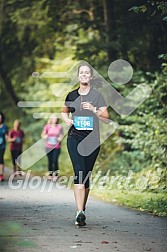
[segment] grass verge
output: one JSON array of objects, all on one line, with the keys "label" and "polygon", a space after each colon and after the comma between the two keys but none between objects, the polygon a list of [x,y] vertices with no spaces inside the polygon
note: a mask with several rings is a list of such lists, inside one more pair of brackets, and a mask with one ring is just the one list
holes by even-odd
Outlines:
[{"label": "grass verge", "polygon": [[92,189],[91,194],[99,199],[101,199],[105,201],[120,205],[135,209],[142,211],[145,211],[154,215],[163,216],[167,216],[167,195],[165,192],[153,193],[155,192],[150,192],[144,191],[146,192],[134,191],[120,190],[116,189],[108,190],[102,190],[95,187],[96,188]]}]

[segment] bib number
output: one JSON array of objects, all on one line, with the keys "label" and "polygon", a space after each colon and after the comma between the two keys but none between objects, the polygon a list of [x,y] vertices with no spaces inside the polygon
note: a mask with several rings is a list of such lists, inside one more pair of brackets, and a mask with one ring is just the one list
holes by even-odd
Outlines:
[{"label": "bib number", "polygon": [[47,144],[56,145],[57,143],[57,138],[55,137],[48,137],[47,142],[49,143]]},{"label": "bib number", "polygon": [[22,139],[19,137],[17,137],[15,141],[17,143],[21,143]]},{"label": "bib number", "polygon": [[91,116],[74,116],[74,127],[78,130],[93,130],[93,117]]},{"label": "bib number", "polygon": [[2,137],[0,137],[0,144],[3,144],[4,141]]}]

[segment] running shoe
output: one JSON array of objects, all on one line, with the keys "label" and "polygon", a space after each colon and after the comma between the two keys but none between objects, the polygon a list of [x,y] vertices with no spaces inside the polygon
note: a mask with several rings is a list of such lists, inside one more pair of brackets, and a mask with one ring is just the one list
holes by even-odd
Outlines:
[{"label": "running shoe", "polygon": [[24,174],[22,171],[18,171],[18,175],[21,176],[25,175]]},{"label": "running shoe", "polygon": [[5,179],[3,175],[0,175],[0,182],[4,181]]},{"label": "running shoe", "polygon": [[52,179],[55,183],[57,181],[59,177],[57,176],[52,176]]},{"label": "running shoe", "polygon": [[78,222],[76,220],[75,222],[75,226],[79,226],[78,227],[80,226],[85,226],[86,224],[86,222],[83,222],[82,225]]},{"label": "running shoe", "polygon": [[80,211],[76,217],[75,225],[78,226],[85,226],[86,224],[85,219],[86,221],[86,217],[83,211]]}]

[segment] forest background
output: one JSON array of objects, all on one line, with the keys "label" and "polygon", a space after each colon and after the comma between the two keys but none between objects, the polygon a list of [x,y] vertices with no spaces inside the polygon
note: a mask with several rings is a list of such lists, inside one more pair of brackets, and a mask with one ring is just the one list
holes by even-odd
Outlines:
[{"label": "forest background", "polygon": [[[111,0],[87,0],[83,1],[61,0],[0,0],[0,32],[1,36],[0,55],[0,109],[6,116],[6,123],[10,130],[13,126],[13,121],[18,117],[22,122],[22,127],[26,133],[24,146],[25,150],[40,139],[42,129],[47,120],[48,113],[59,113],[62,108],[46,107],[26,107],[22,108],[18,106],[18,101],[59,101],[52,91],[53,84],[64,93],[63,99],[66,95],[66,90],[62,88],[62,79],[54,78],[33,78],[32,73],[67,71],[79,60],[86,60],[120,93],[125,96],[138,85],[143,83],[149,85],[152,90],[151,96],[128,117],[119,116],[111,107],[109,110],[111,119],[119,124],[119,128],[101,145],[101,150],[94,171],[93,177],[100,171],[100,177],[104,178],[99,182],[101,186],[93,189],[92,194],[109,201],[146,211],[154,214],[163,215],[167,214],[166,178],[167,174],[166,168],[167,162],[166,154],[167,140],[166,128],[167,116],[166,104],[167,100],[167,83],[166,74],[167,66],[166,62],[167,56],[166,52],[167,38],[167,2],[163,1]],[[108,66],[117,59],[124,59],[132,65],[134,73],[132,78],[127,85],[119,85],[112,83],[107,74]],[[62,143],[62,152],[60,158],[60,175],[72,176],[73,172],[66,148],[66,138]],[[35,175],[43,175],[47,170],[47,160],[44,156],[30,168]],[[11,167],[11,160],[8,145],[5,157],[6,165]],[[44,113],[40,119],[32,115]],[[108,173],[110,180],[103,180]],[[68,81],[64,78],[63,83]]]}]

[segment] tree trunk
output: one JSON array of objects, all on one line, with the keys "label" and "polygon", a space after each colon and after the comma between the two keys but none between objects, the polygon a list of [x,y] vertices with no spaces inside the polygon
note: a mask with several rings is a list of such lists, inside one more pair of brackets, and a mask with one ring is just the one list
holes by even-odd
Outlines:
[{"label": "tree trunk", "polygon": [[7,75],[4,69],[3,70],[3,65],[0,59],[0,73],[2,80],[3,80],[6,91],[9,95],[11,99],[13,104],[16,105],[17,105],[18,101],[19,101],[18,98],[15,93],[14,89],[13,89],[11,81]]},{"label": "tree trunk", "polygon": [[114,42],[116,39],[115,29],[114,8],[114,1],[112,0],[103,0],[104,18],[105,25],[106,29],[106,42],[107,52],[109,60],[110,61],[116,60],[117,54],[115,49],[112,45],[111,42]]}]

